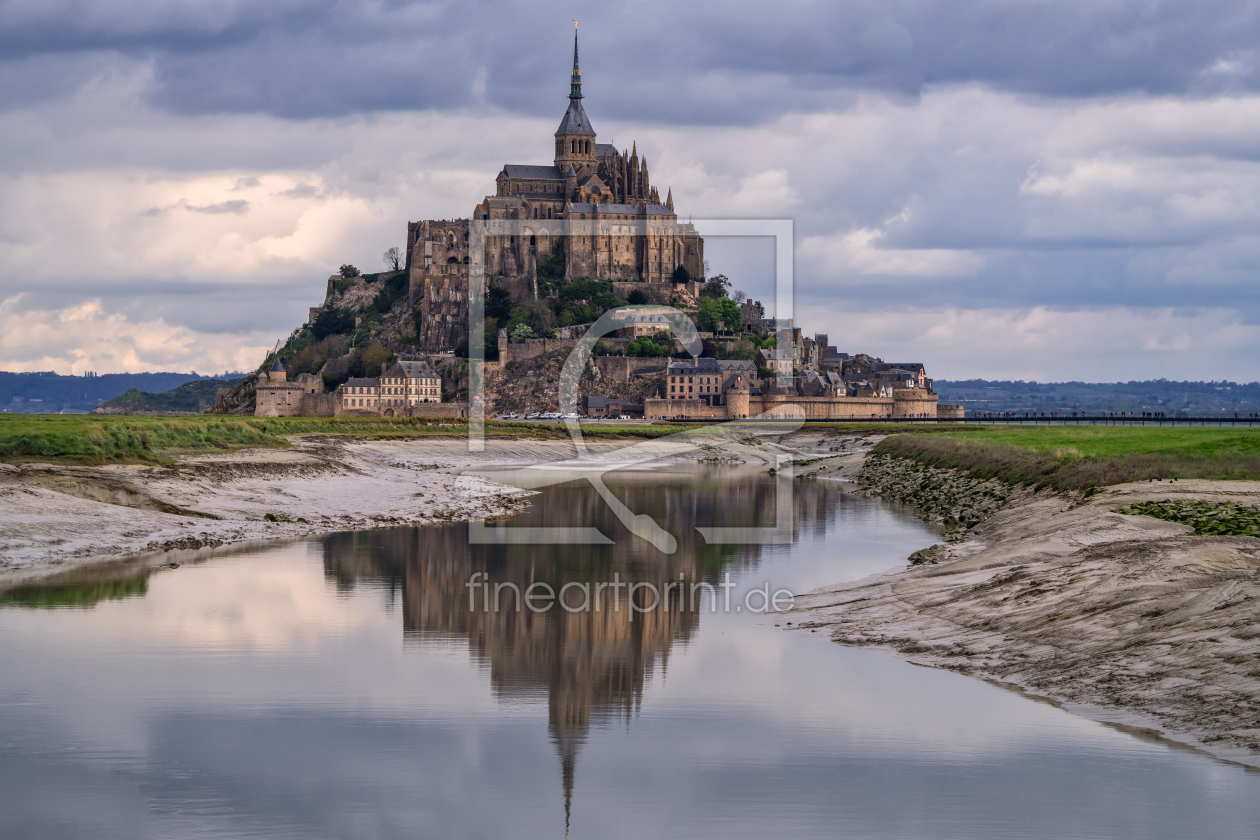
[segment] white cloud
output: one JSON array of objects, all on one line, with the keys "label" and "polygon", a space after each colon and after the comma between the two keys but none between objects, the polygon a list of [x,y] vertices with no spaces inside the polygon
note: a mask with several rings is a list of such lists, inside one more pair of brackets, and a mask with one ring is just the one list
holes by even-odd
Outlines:
[{"label": "white cloud", "polygon": [[52,370],[62,374],[81,374],[89,370],[101,373],[156,371],[217,371],[253,369],[275,341],[271,333],[235,334],[206,334],[170,324],[161,319],[130,319],[120,314],[105,314],[99,300],[90,300],[59,310],[22,310],[20,296],[0,302],[0,358],[5,358],[5,369],[16,371]]},{"label": "white cloud", "polygon": [[800,245],[800,257],[828,273],[924,278],[944,278],[953,276],[974,274],[984,266],[983,256],[963,250],[923,248],[917,249],[880,247],[887,231],[869,228],[861,228],[840,236],[824,237],[806,237]]},{"label": "white cloud", "polygon": [[[1232,315],[1241,324],[1259,312],[1260,165],[1252,161],[1260,120],[1260,96],[1049,101],[966,84],[925,89],[917,99],[861,92],[840,110],[793,114],[753,127],[631,125],[601,116],[610,105],[591,95],[586,103],[601,139],[637,147],[651,162],[653,182],[686,217],[791,217],[797,222],[797,293],[841,313],[911,306],[946,325],[961,312],[1167,312],[1189,305]],[[116,369],[106,355],[153,369],[172,358],[206,370],[271,344],[304,320],[307,307],[321,302],[326,278],[343,261],[376,270],[384,249],[402,244],[408,219],[466,217],[504,162],[546,163],[556,119],[523,117],[494,110],[392,113],[297,121],[257,115],[177,116],[145,105],[153,71],[145,62],[122,60],[75,94],[0,113],[0,287],[7,315],[40,335],[58,333],[63,313],[95,305],[94,333],[62,332],[59,349],[0,342],[0,367],[19,369],[69,363],[97,370]],[[757,298],[770,296],[765,260],[744,260],[737,248],[711,266]],[[1194,331],[1210,322],[1191,318],[1182,330],[1201,354],[1199,367],[1232,364]],[[1136,348],[1184,346],[1184,340],[1165,334],[1134,339]],[[1100,333],[1076,332],[1086,357],[1104,352]],[[173,350],[159,355],[144,342],[166,334]],[[96,339],[113,329],[117,353]],[[1148,355],[1120,355],[1147,371]],[[1037,319],[1008,322],[1028,331]],[[842,320],[816,328],[837,333]]]}]

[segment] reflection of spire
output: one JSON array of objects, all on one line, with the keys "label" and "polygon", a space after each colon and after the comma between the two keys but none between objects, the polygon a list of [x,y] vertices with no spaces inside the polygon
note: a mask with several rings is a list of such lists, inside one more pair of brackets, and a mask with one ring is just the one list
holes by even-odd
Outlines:
[{"label": "reflection of spire", "polygon": [[[402,592],[403,630],[408,639],[446,646],[456,641],[467,646],[476,661],[489,664],[491,684],[496,694],[547,692],[549,734],[561,764],[566,830],[570,826],[578,757],[593,726],[620,718],[628,723],[642,705],[644,686],[655,670],[665,668],[672,645],[690,639],[702,616],[677,595],[669,608],[631,615],[627,596],[607,588],[593,592],[594,609],[572,613],[558,609],[539,614],[518,607],[505,595],[502,611],[469,610],[469,575],[494,567],[493,580],[524,588],[537,579],[596,584],[615,572],[661,588],[666,582],[703,580],[738,558],[755,563],[757,546],[744,555],[731,547],[715,555],[704,554],[708,572],[698,566],[702,545],[681,540],[678,553],[643,564],[642,547],[631,540],[609,548],[608,566],[591,566],[588,547],[538,546],[487,547],[469,545],[467,530],[452,526],[398,532],[330,536],[324,542],[326,574],[340,586],[353,587],[358,581],[389,580],[390,590]],[[614,531],[620,526],[599,495],[587,487],[549,488],[520,519],[523,525],[592,525]],[[627,506],[660,517],[668,514],[678,533],[695,534],[697,510],[679,502],[691,482],[661,485],[658,477],[642,477],[617,484]],[[732,521],[773,521],[777,492],[774,478],[759,475],[731,483],[724,491],[725,515]],[[818,488],[799,488],[794,498],[806,510],[822,509]]]},{"label": "reflection of spire", "polygon": [[571,801],[574,778],[576,751],[565,750],[562,754],[562,774],[564,793],[565,823],[565,838],[569,837],[571,807]]}]

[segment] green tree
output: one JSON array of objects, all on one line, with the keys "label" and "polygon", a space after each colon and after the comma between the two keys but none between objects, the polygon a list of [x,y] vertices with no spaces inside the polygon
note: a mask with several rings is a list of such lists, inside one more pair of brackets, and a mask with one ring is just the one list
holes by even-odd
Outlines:
[{"label": "green tree", "polygon": [[360,272],[358,268],[351,264],[344,264],[339,267],[339,272],[342,278],[348,279],[360,276]]},{"label": "green tree", "polygon": [[732,300],[728,298],[722,299],[723,315],[723,319],[725,322],[728,330],[740,332],[742,328],[742,312],[739,306]]},{"label": "green tree", "polygon": [[700,326],[704,330],[714,332],[718,330],[721,315],[720,307],[715,299],[707,297],[701,299],[698,305],[697,320]]},{"label": "green tree", "polygon": [[725,275],[720,274],[708,279],[707,279],[701,289],[701,295],[705,297],[716,298],[725,298],[731,282]]},{"label": "green tree", "polygon": [[493,282],[488,288],[485,310],[487,316],[494,318],[498,327],[503,327],[508,323],[513,311],[513,306],[510,294],[507,289]]},{"label": "green tree", "polygon": [[355,318],[353,314],[344,310],[328,307],[320,312],[311,326],[311,331],[314,338],[319,340],[331,335],[347,335],[355,329]]},{"label": "green tree", "polygon": [[673,352],[671,346],[665,343],[657,344],[649,335],[630,341],[626,351],[627,356],[646,357],[657,357],[670,356]]},{"label": "green tree", "polygon": [[563,237],[558,237],[553,245],[550,254],[541,256],[536,261],[536,279],[539,297],[550,297],[559,286],[563,280],[565,272],[565,253]]},{"label": "green tree", "polygon": [[684,283],[691,280],[691,273],[681,264],[676,267],[672,274],[672,281],[679,283]]}]

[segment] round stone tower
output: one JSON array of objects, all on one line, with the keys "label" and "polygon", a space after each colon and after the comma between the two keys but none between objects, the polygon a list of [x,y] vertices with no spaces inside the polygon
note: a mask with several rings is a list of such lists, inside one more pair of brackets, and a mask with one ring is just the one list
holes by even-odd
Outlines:
[{"label": "round stone tower", "polygon": [[726,396],[726,403],[728,419],[746,419],[749,415],[749,390],[745,385],[741,384],[727,391]]}]

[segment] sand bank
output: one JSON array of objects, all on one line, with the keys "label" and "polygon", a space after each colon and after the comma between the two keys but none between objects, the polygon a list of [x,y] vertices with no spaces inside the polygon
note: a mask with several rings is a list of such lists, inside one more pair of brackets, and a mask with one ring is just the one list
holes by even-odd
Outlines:
[{"label": "sand bank", "polygon": [[1018,500],[969,529],[964,542],[942,545],[931,555],[939,561],[822,590],[797,599],[801,628],[829,630],[837,643],[882,647],[910,661],[1011,684],[1094,719],[1144,728],[1226,759],[1260,767],[1260,538],[1189,535],[1190,526],[1112,511],[1141,500],[1186,499],[1260,504],[1260,482],[1196,480],[1129,484],[1111,487],[1086,500],[1041,494]]}]

